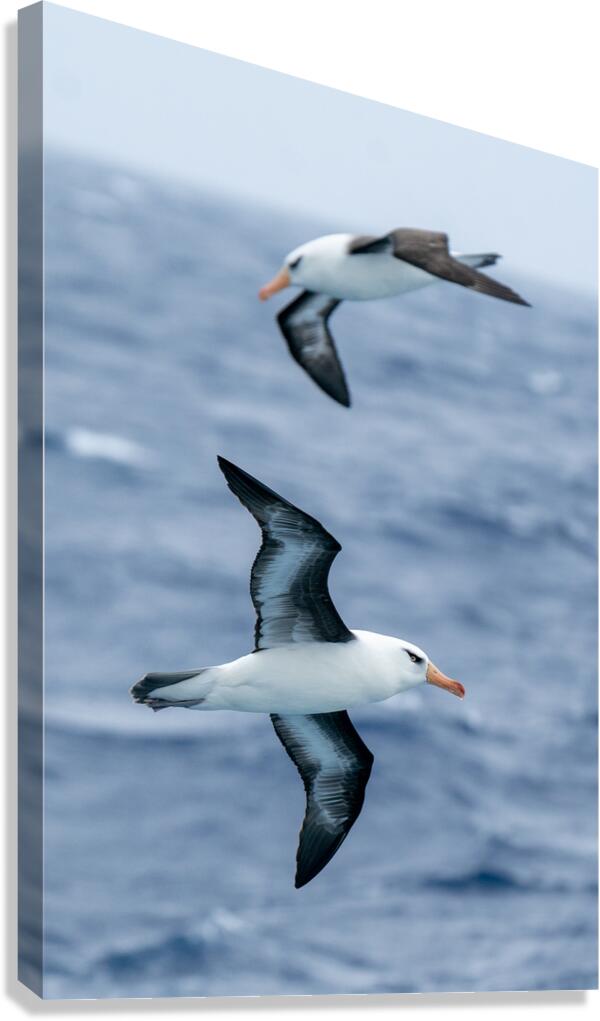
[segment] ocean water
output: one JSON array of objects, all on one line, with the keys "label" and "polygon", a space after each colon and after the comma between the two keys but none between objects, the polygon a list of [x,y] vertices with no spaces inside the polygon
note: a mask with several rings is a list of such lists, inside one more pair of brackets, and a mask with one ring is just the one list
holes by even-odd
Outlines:
[{"label": "ocean water", "polygon": [[[296,994],[576,988],[596,986],[596,326],[593,300],[515,276],[506,260],[496,274],[534,303],[531,310],[493,301],[445,284],[385,303],[343,304],[331,321],[354,397],[351,412],[329,401],[291,361],[274,321],[278,301],[260,305],[255,292],[297,242],[347,225],[303,220],[56,154],[48,158],[46,182],[46,526],[45,993],[50,997]],[[324,872],[300,892],[293,888],[294,860],[304,801],[302,786],[265,717],[231,713],[150,712],[132,703],[127,689],[144,673],[221,663],[253,648],[253,620],[247,580],[260,535],[255,524],[226,488],[214,457],[221,452],[320,519],[344,546],[331,575],[331,592],[346,624],[410,638],[468,689],[463,703],[429,686],[351,714],[376,759],[363,812],[346,843]]]}]

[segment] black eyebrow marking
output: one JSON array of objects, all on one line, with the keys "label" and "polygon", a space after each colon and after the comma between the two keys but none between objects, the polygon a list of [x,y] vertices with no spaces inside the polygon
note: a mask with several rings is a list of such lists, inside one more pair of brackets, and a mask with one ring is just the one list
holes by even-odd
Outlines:
[{"label": "black eyebrow marking", "polygon": [[300,254],[294,261],[289,263],[289,268],[296,268],[302,260],[302,256]]},{"label": "black eyebrow marking", "polygon": [[409,656],[411,658],[417,663],[421,663],[424,661],[423,658],[411,650],[405,649],[406,652]]}]

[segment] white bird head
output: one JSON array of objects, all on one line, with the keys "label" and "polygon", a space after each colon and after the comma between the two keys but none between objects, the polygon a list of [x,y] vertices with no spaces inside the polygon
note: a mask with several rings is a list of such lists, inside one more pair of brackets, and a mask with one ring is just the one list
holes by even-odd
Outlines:
[{"label": "white bird head", "polygon": [[345,254],[345,248],[351,235],[335,234],[314,239],[297,247],[286,256],[281,268],[272,280],[263,286],[258,293],[262,302],[286,287],[296,285],[315,290],[315,282],[322,273],[323,269],[331,264]]},{"label": "white bird head", "polygon": [[282,289],[295,284],[302,285],[302,262],[306,254],[305,249],[307,245],[303,245],[289,253],[286,257],[283,265],[274,278],[262,287],[259,292],[259,297],[263,302]]},{"label": "white bird head", "polygon": [[439,687],[463,699],[465,694],[464,686],[459,682],[446,676],[433,664],[425,652],[411,643],[402,640],[401,666],[402,676],[402,690],[412,687],[425,682]]}]

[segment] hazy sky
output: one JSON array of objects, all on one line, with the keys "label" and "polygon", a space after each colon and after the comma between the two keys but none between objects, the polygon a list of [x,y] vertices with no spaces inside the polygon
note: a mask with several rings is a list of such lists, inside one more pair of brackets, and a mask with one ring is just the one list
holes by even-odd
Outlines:
[{"label": "hazy sky", "polygon": [[597,170],[288,76],[50,4],[45,4],[45,141],[165,177],[231,193],[325,220],[326,229],[378,233],[399,225],[447,230],[457,251],[500,251],[508,267],[591,293],[597,282]]}]

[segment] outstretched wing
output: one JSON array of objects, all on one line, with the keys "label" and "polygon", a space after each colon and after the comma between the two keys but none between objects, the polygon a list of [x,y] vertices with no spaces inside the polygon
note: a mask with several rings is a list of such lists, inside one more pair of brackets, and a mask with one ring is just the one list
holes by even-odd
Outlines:
[{"label": "outstretched wing", "polygon": [[349,254],[365,254],[371,252],[386,252],[437,277],[466,287],[481,293],[517,304],[528,306],[528,302],[511,289],[453,257],[448,249],[448,237],[445,233],[414,229],[403,228],[394,230],[379,238],[365,237],[356,237],[349,245]]},{"label": "outstretched wing", "polygon": [[331,564],[342,546],[315,519],[294,506],[244,471],[222,457],[218,457],[218,463],[225,476],[228,486],[255,518],[262,530],[262,544],[252,568],[250,590],[257,616],[255,632],[255,651],[298,642],[347,642],[355,638],[341,619],[329,595],[327,581]]},{"label": "outstretched wing", "polygon": [[286,751],[298,769],[306,790],[306,811],[299,839],[295,885],[298,889],[313,879],[328,863],[338,850],[360,813],[373,762],[373,756],[354,728],[346,711],[312,715],[271,715],[274,728]]},{"label": "outstretched wing", "polygon": [[278,313],[277,320],[293,357],[321,389],[334,399],[346,407],[350,406],[351,400],[343,369],[338,357],[333,338],[328,327],[328,319],[341,301],[316,292],[304,291]]}]

